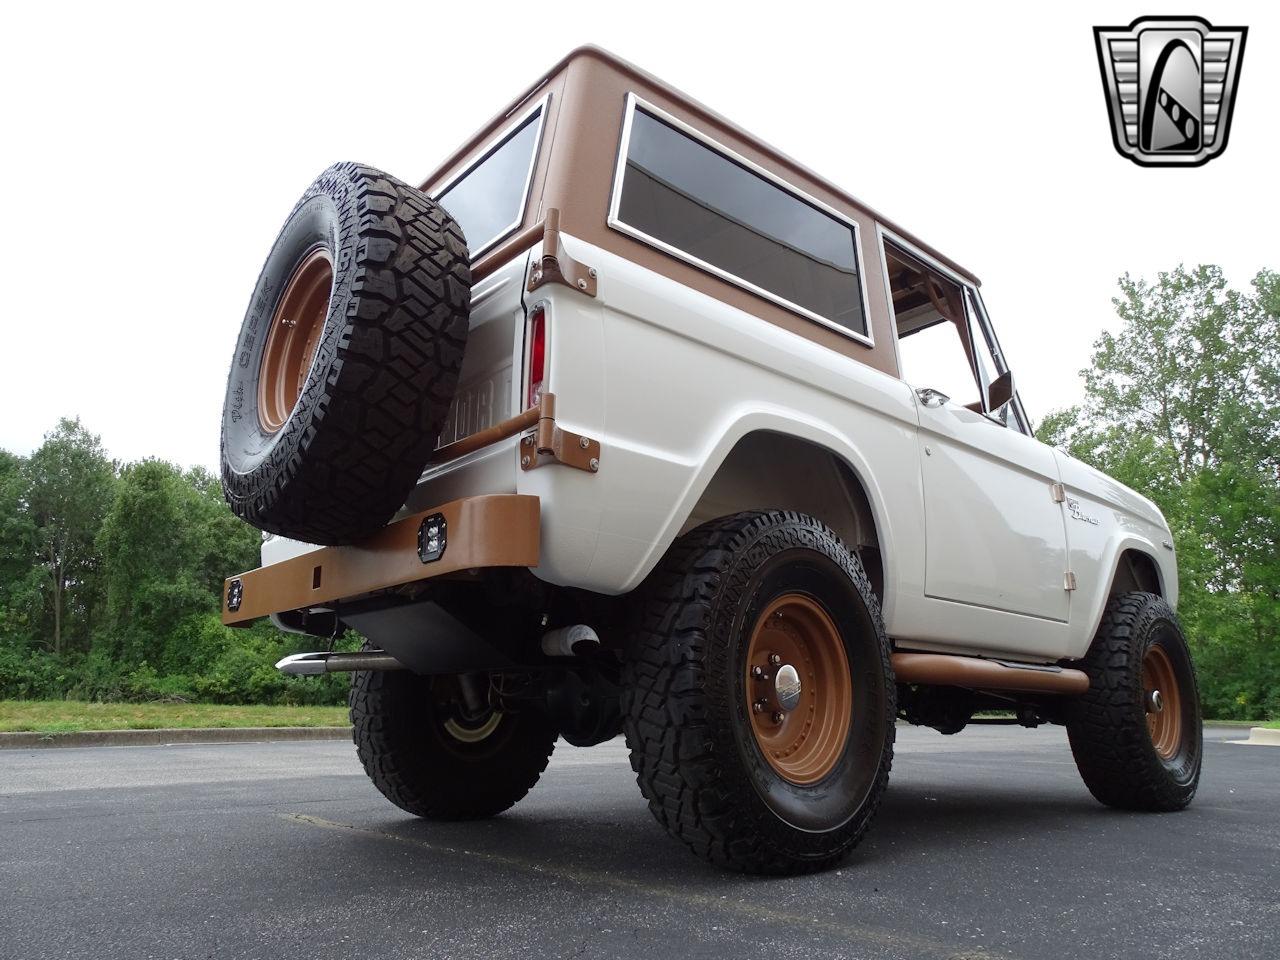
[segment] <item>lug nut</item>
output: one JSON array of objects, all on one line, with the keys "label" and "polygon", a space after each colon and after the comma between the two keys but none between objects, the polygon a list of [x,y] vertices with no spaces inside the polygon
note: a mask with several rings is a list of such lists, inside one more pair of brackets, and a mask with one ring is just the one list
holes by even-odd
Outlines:
[{"label": "lug nut", "polygon": [[770,654],[769,659],[770,664],[774,666],[778,666],[781,662],[781,656],[775,653],[774,654]]},{"label": "lug nut", "polygon": [[752,706],[753,712],[758,713],[763,713],[767,702],[763,700],[756,700]]},{"label": "lug nut", "polygon": [[784,713],[780,711],[772,713],[772,719],[775,724],[781,724],[785,717]]}]

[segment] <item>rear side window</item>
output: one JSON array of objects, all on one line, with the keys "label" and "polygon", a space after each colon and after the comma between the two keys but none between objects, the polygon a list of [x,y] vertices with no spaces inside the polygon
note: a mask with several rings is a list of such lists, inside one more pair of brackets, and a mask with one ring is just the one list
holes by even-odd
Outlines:
[{"label": "rear side window", "polygon": [[505,131],[482,156],[434,197],[462,227],[472,259],[515,231],[522,222],[546,106],[545,101]]},{"label": "rear side window", "polygon": [[857,225],[801,195],[720,148],[678,126],[677,122],[632,99],[613,197],[611,226],[806,316],[865,339],[867,324],[858,255]]}]

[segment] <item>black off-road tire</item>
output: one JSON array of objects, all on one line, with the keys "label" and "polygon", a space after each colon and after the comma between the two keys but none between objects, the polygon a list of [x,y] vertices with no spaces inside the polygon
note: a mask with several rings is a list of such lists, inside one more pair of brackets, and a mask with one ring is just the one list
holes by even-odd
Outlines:
[{"label": "black off-road tire", "polygon": [[353,672],[349,697],[354,743],[367,775],[380,792],[393,803],[413,815],[433,820],[467,820],[491,817],[511,807],[528,793],[545,769],[558,735],[547,717],[534,710],[499,715],[494,730],[472,743],[459,739],[445,727],[451,713],[443,692],[452,678],[420,676],[407,671]]},{"label": "black off-road tire", "polygon": [[[892,760],[896,698],[887,640],[877,600],[859,560],[819,521],[795,512],[745,512],[703,525],[679,539],[640,589],[625,650],[622,708],[632,767],[653,815],[671,835],[707,861],[736,870],[767,874],[793,874],[820,870],[841,860],[866,833],[886,788]],[[848,657],[853,693],[852,725],[836,766],[819,781],[801,787],[783,778],[764,755],[750,728],[745,656],[755,619],[781,591],[808,593],[830,613]]]},{"label": "black off-road tire", "polygon": [[[432,452],[455,392],[468,332],[470,297],[469,257],[462,231],[444,210],[423,193],[373,168],[342,162],[327,169],[304,194],[286,222],[262,270],[241,329],[231,367],[223,415],[221,472],[226,498],[237,515],[260,529],[319,545],[354,542],[382,527],[403,504]],[[276,314],[281,298],[307,258],[319,254],[329,257],[333,279],[321,334],[298,365],[298,382],[306,382],[282,426],[264,423],[258,390],[270,328],[293,320]]]},{"label": "black off-road tire", "polygon": [[[1096,799],[1106,805],[1122,809],[1148,811],[1174,811],[1188,806],[1197,791],[1202,761],[1202,727],[1199,696],[1193,663],[1175,613],[1162,598],[1152,593],[1132,592],[1111,599],[1082,668],[1090,675],[1091,687],[1073,706],[1067,729],[1074,758],[1085,784]],[[1172,756],[1163,756],[1157,751],[1148,722],[1143,681],[1143,662],[1152,646],[1158,644],[1173,669],[1181,727]]]}]

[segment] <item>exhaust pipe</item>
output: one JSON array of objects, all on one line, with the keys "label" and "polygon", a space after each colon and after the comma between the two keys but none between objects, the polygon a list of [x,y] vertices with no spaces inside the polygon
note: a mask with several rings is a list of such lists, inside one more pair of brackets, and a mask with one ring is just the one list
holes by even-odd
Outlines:
[{"label": "exhaust pipe", "polygon": [[964,687],[977,690],[1005,690],[1032,693],[1079,695],[1088,691],[1090,684],[1088,675],[1082,671],[1053,665],[1024,664],[966,656],[901,652],[892,654],[892,663],[897,681],[903,683]]},{"label": "exhaust pipe", "polygon": [[276,668],[285,674],[299,676],[318,675],[337,672],[402,670],[406,667],[393,656],[381,651],[364,652],[313,652],[290,655],[276,663]]},{"label": "exhaust pipe", "polygon": [[595,630],[589,625],[579,624],[553,629],[544,634],[541,640],[541,648],[544,654],[550,657],[570,657],[583,655],[599,648],[600,640]]}]

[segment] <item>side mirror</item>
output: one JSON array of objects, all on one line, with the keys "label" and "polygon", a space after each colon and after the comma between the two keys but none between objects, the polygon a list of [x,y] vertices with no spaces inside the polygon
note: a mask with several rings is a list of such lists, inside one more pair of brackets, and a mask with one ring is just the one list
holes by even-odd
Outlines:
[{"label": "side mirror", "polygon": [[1008,404],[1014,398],[1014,385],[1011,371],[1006,371],[992,382],[988,388],[988,410],[993,413]]}]

